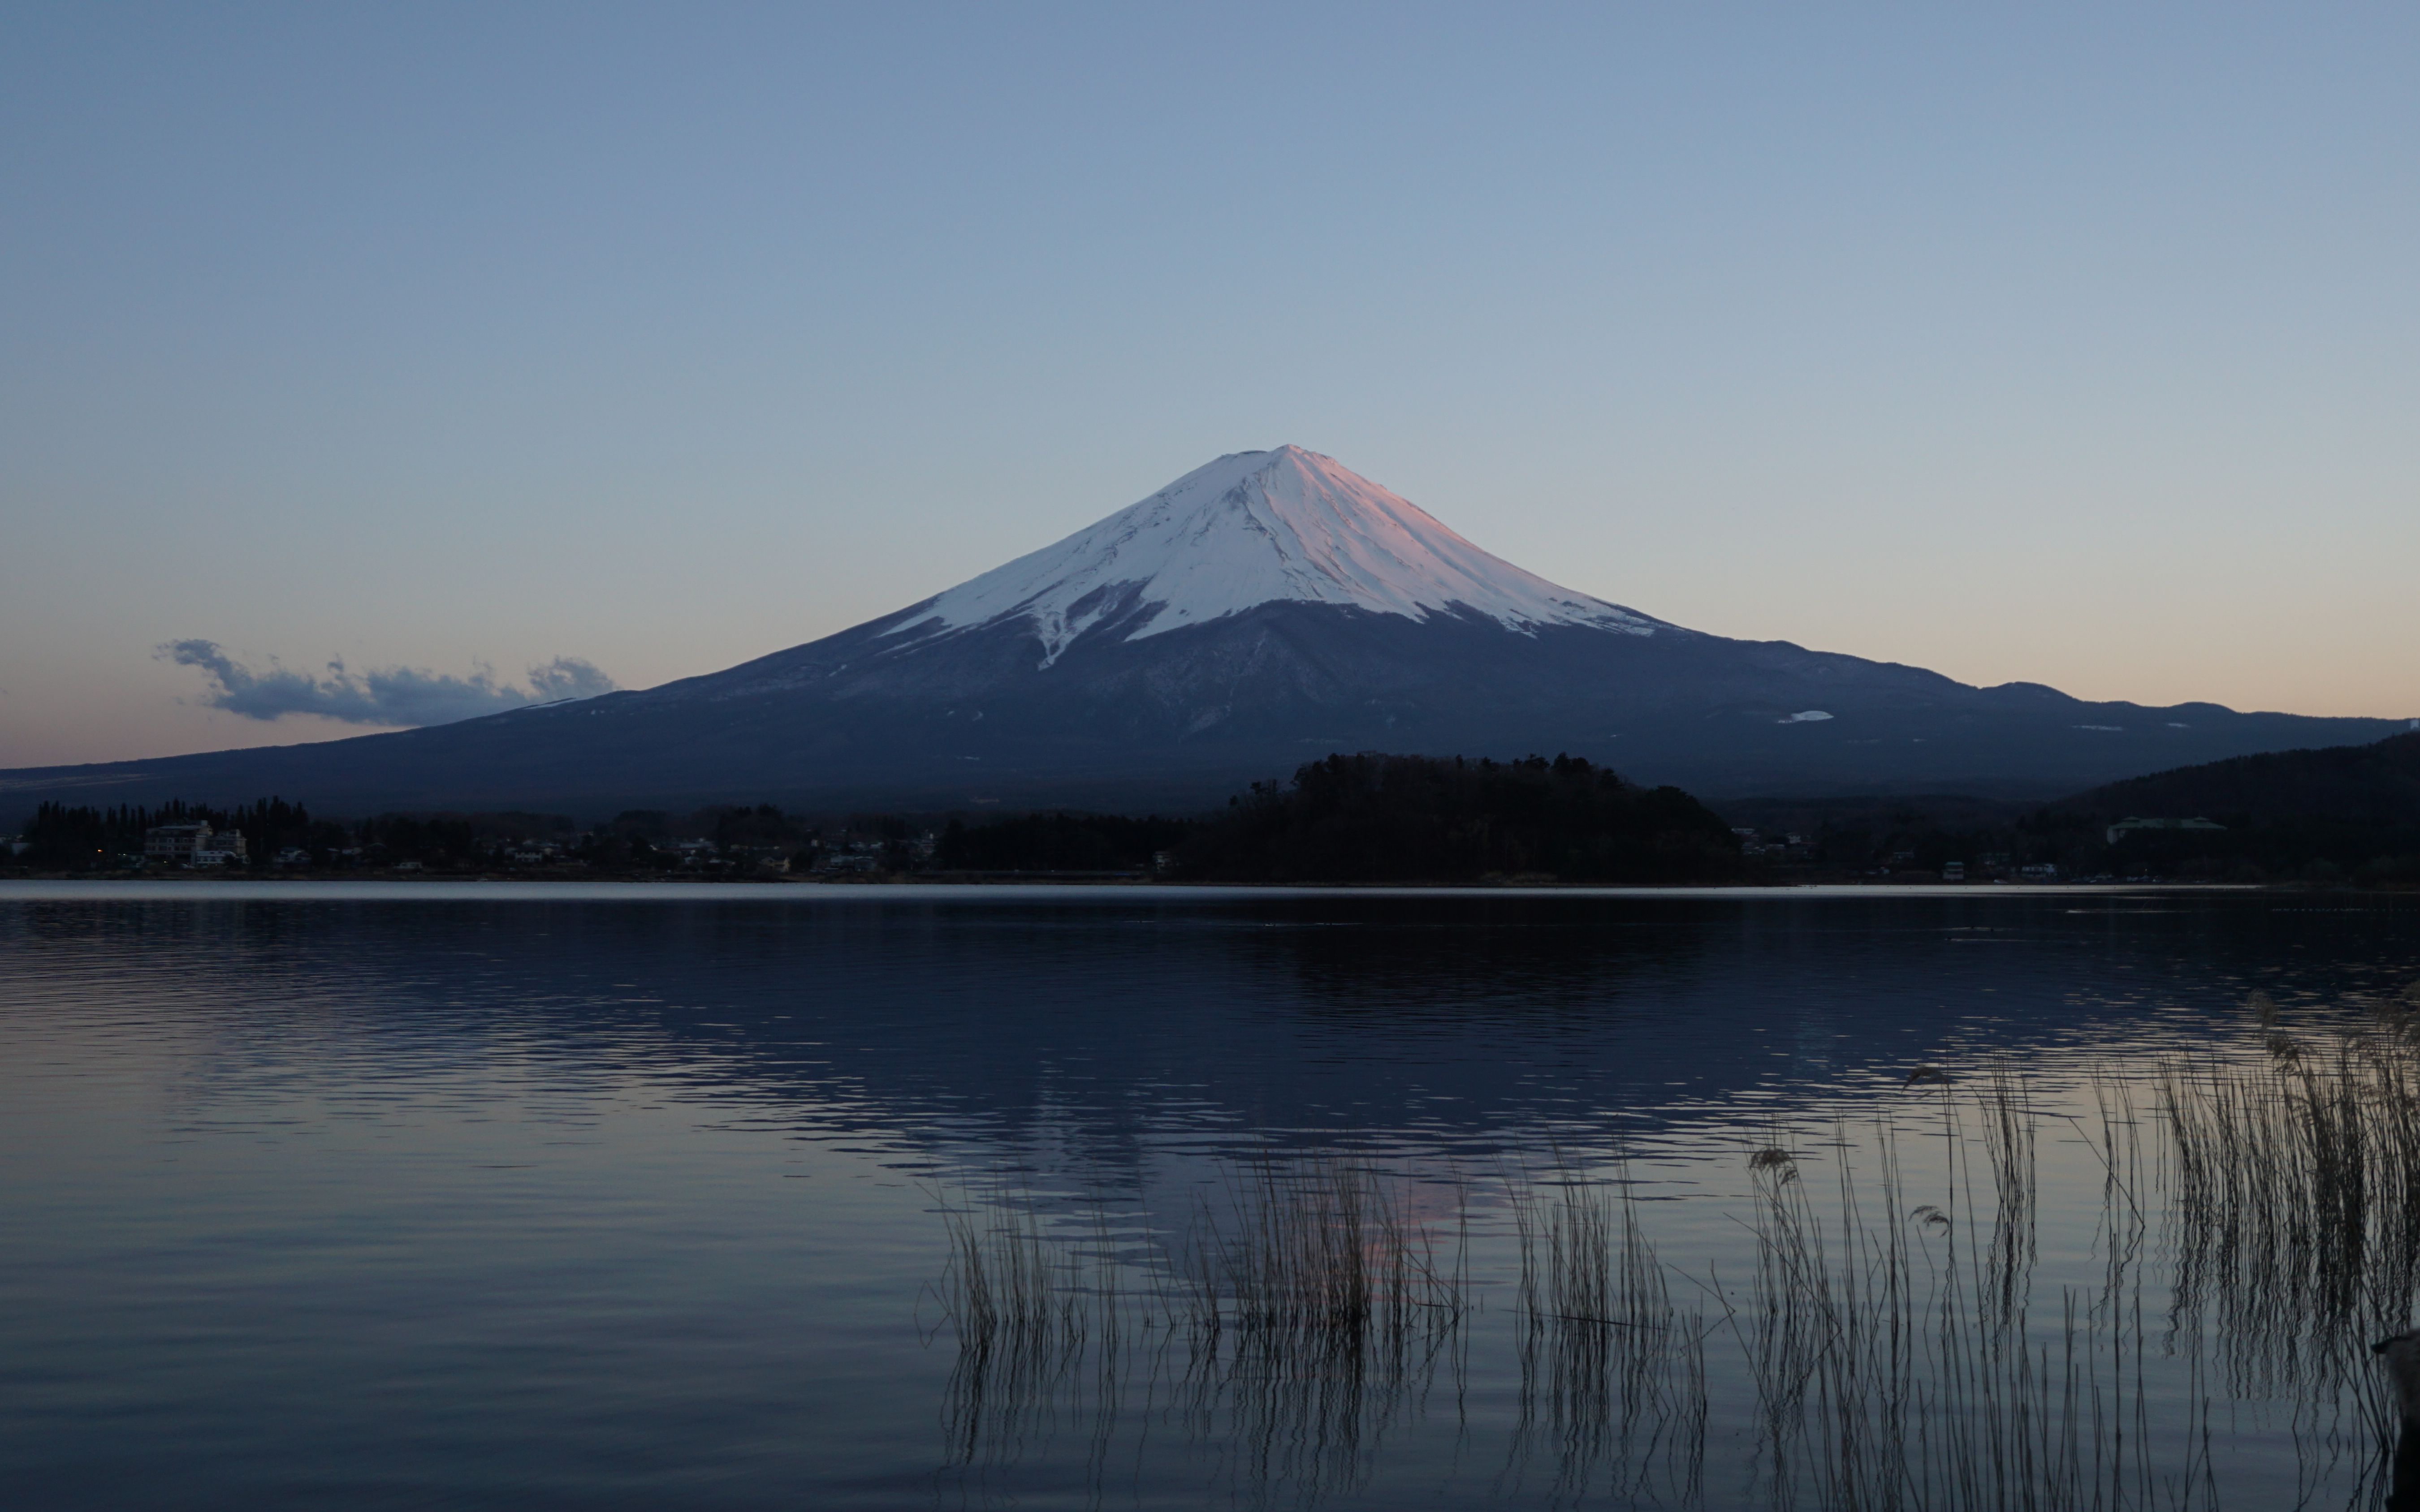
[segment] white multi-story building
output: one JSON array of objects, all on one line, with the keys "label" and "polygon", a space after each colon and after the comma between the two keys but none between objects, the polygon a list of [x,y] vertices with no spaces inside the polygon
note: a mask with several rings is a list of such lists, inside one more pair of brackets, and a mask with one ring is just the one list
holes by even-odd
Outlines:
[{"label": "white multi-story building", "polygon": [[192,824],[157,825],[146,830],[143,853],[147,859],[172,861],[192,864],[202,850],[210,846],[214,838],[213,827],[206,822]]},{"label": "white multi-story building", "polygon": [[240,830],[216,830],[207,821],[198,823],[151,826],[145,833],[144,853],[147,859],[195,866],[214,866],[247,860],[248,851],[246,839]]}]

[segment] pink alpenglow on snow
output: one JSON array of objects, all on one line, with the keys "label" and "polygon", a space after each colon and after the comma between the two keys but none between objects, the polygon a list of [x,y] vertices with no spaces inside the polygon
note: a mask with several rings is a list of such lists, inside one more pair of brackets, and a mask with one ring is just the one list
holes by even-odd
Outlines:
[{"label": "pink alpenglow on snow", "polygon": [[1292,446],[1224,455],[1081,532],[948,590],[888,633],[914,640],[1023,616],[1032,622],[1050,665],[1073,641],[1108,616],[1145,615],[1124,639],[1139,640],[1280,600],[1340,605],[1419,620],[1457,608],[1518,630],[1543,625],[1577,625],[1646,636],[1669,627],[1659,621],[1554,584],[1476,547],[1407,501],[1319,454]]}]

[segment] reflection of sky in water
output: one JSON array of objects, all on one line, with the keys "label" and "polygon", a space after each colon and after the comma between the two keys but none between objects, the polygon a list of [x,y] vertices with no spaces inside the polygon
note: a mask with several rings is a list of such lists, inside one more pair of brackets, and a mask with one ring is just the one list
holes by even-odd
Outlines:
[{"label": "reflection of sky in water", "polygon": [[[2202,1043],[2257,1053],[2242,1000],[2259,987],[2306,1033],[2420,974],[2420,916],[2409,904],[2245,896],[1997,895],[1870,900],[1094,896],[838,900],[794,888],[739,901],[586,900],[257,901],[221,887],[142,902],[12,901],[0,915],[0,1126],[7,1139],[0,1451],[54,1501],[254,1504],[272,1494],[374,1504],[584,1504],[632,1489],[682,1504],[1138,1504],[1296,1500],[1314,1480],[1331,1504],[1522,1502],[1550,1495],[1573,1455],[1523,1394],[1506,1291],[1518,1271],[1495,1176],[1559,1158],[1599,1173],[1620,1141],[1660,1253],[1704,1297],[1749,1283],[1747,1149],[1786,1143],[1809,1191],[1833,1190],[1832,1121],[1938,1095],[1900,1088],[1911,1065],[1939,1063],[1966,1088],[1994,1055],[2013,1055],[2048,1109],[2089,1122],[2091,1077],[2142,1077],[2160,1054]],[[1370,1392],[1343,1450],[1269,1441],[1271,1399],[1188,1396],[1175,1352],[1126,1367],[1113,1414],[1061,1381],[1025,1406],[1041,1415],[950,1469],[937,1420],[957,1358],[946,1329],[927,1347],[942,1240],[925,1182],[1016,1189],[1057,1234],[1081,1234],[1106,1206],[1130,1259],[1169,1254],[1172,1214],[1224,1191],[1240,1156],[1345,1148],[1391,1170],[1474,1180],[1474,1278],[1491,1295],[1428,1388]],[[2288,1504],[2303,1473],[2341,1488],[2366,1447],[2286,1402],[2221,1403],[2213,1433],[2231,1504]],[[2101,1157],[2055,1118],[2040,1130],[2039,1305],[2106,1284]],[[1741,1461],[1736,1347],[1708,1352],[1714,1462]],[[1910,1124],[1899,1144],[1911,1194],[1937,1188],[1944,1144]],[[1415,1211],[1442,1215],[1454,1199],[1436,1184],[1408,1188]],[[2144,1376],[2155,1406],[2181,1387],[2157,1360]],[[1717,1506],[1743,1494],[1718,1469],[1705,1489]],[[2178,1239],[2148,1238],[2155,1272]]]}]

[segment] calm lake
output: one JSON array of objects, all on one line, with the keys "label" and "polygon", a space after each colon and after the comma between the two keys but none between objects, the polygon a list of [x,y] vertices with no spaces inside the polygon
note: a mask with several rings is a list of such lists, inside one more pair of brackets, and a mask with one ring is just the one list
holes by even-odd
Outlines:
[{"label": "calm lake", "polygon": [[12,1507],[102,1507],[2298,1506],[2384,1505],[2392,1420],[2368,1342],[2407,1323],[2420,1261],[2419,898],[2104,889],[1654,894],[250,884],[0,886],[0,1463]]}]

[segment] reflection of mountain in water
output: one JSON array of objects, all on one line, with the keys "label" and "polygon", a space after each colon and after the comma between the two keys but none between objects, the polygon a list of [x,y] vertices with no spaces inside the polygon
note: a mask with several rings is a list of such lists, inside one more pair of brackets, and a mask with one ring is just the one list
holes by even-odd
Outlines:
[{"label": "reflection of mountain in water", "polygon": [[131,970],[111,945],[142,931],[146,972],[175,979],[227,1050],[287,1031],[371,1037],[383,1071],[508,1056],[547,1076],[637,1076],[759,1103],[764,1119],[828,1134],[1023,1147],[1035,1136],[1100,1159],[1140,1139],[1258,1137],[1299,1144],[1355,1137],[1406,1147],[1479,1148],[1508,1128],[1621,1124],[1643,1133],[1702,1103],[1881,1075],[1990,1045],[2118,1041],[2164,1032],[2265,985],[2284,998],[2403,981],[2415,971],[2413,909],[2358,903],[2338,913],[2273,897],[2202,897],[2181,903],[2114,895],[1751,900],[1117,894],[1102,900],[930,901],[904,892],[894,902],[780,895],[765,901],[52,904],[16,917],[53,949],[15,955],[29,969]]}]

